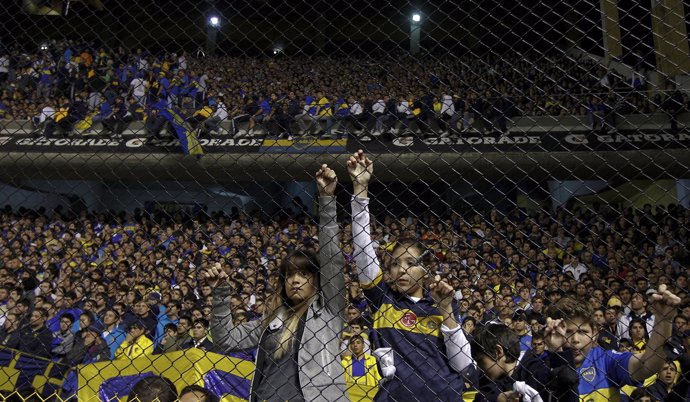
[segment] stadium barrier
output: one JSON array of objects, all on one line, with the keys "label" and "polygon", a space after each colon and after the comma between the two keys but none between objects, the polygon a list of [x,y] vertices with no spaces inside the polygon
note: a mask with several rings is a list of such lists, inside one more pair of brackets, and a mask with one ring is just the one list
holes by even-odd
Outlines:
[{"label": "stadium barrier", "polygon": [[[508,127],[513,134],[528,133],[541,133],[545,132],[556,133],[565,133],[590,129],[590,124],[587,117],[569,116],[525,116],[513,118]],[[670,124],[667,115],[659,113],[652,115],[627,115],[616,125],[616,131],[627,132],[639,130],[670,130]],[[33,129],[30,121],[15,120],[6,122],[0,122],[0,135],[39,134]],[[134,121],[122,135],[145,135],[144,123]],[[690,125],[690,113],[683,113],[678,116],[680,127],[684,129]],[[219,123],[223,130],[215,135],[226,136],[231,134],[232,125],[228,121]],[[103,127],[99,124],[76,136],[82,136],[86,133],[97,136]],[[267,134],[263,128],[258,128],[254,137],[262,137]],[[237,129],[246,130],[248,126],[247,122],[238,123]],[[325,128],[325,122],[316,122],[319,126],[319,132]],[[478,125],[474,121],[472,125]]]}]

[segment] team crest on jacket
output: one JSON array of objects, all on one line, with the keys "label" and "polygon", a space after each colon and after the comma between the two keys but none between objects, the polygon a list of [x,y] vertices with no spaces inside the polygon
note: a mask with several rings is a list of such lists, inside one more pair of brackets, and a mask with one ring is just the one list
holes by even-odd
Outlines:
[{"label": "team crest on jacket", "polygon": [[596,376],[596,369],[593,367],[587,367],[589,368],[584,368],[580,371],[580,375],[588,382],[592,383],[594,380]]},{"label": "team crest on jacket", "polygon": [[403,316],[400,321],[406,327],[413,327],[416,325],[417,321],[417,315],[412,312],[408,312],[403,315]]}]

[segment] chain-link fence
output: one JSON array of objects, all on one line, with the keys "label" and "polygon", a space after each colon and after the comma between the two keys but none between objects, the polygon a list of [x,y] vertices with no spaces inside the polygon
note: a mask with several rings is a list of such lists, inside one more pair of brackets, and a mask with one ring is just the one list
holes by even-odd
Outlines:
[{"label": "chain-link fence", "polygon": [[0,392],[2,400],[279,401],[687,401],[690,394],[690,297],[688,293],[690,202],[688,2],[679,0],[457,1],[230,1],[4,0],[0,5],[0,216]]}]

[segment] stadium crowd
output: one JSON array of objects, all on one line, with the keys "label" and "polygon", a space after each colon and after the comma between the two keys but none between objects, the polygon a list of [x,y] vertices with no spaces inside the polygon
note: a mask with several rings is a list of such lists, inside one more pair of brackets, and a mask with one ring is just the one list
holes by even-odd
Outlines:
[{"label": "stadium crowd", "polygon": [[[602,377],[583,393],[627,400],[686,400],[690,370],[689,211],[677,206],[646,205],[643,209],[606,207],[548,211],[496,210],[394,216],[384,213],[369,222],[366,186],[355,187],[351,221],[338,205],[340,250],[347,302],[344,324],[338,340],[349,383],[388,381],[383,388],[392,401],[407,395],[391,378],[409,378],[402,388],[428,387],[442,399],[465,392],[478,392],[476,400],[495,400],[522,372],[532,390],[548,393],[548,385],[531,383],[526,378],[544,379],[542,368],[524,362],[548,362],[566,350],[553,343],[559,333],[575,336],[557,324],[569,320],[593,324],[586,335],[596,338],[590,348],[614,367],[634,360],[627,351],[660,358],[648,366],[660,368],[657,376],[643,375],[626,368],[595,367]],[[210,323],[219,321],[214,312],[219,307],[231,312],[231,322],[220,321],[224,326],[240,327],[263,317],[275,291],[282,288],[284,262],[297,252],[317,252],[322,244],[318,221],[302,211],[280,217],[221,213],[189,215],[79,213],[3,209],[0,220],[0,345],[72,365],[195,348],[227,354],[228,342]],[[228,276],[223,299],[215,299],[220,285],[205,274],[214,267]],[[576,365],[582,364],[582,352],[569,337]],[[454,342],[467,344],[455,353],[466,360],[450,358]],[[422,385],[414,384],[420,369],[431,377]],[[394,348],[395,364],[377,351]],[[680,298],[660,308],[660,295]],[[371,163],[359,152],[352,163]],[[415,305],[429,301],[425,316]],[[442,327],[429,318],[443,315]],[[429,338],[440,341],[429,351]],[[446,305],[438,296],[450,295]],[[514,367],[519,354],[521,371]],[[412,275],[417,264],[425,268]]]},{"label": "stadium crowd", "polygon": [[673,117],[690,106],[688,96],[671,88],[662,95],[648,96],[645,71],[638,71],[627,78],[590,60],[578,60],[565,56],[545,57],[541,54],[514,54],[442,58],[429,57],[418,60],[404,55],[398,56],[327,58],[288,57],[258,58],[218,57],[191,58],[185,52],[152,54],[142,50],[96,48],[88,43],[57,41],[38,52],[25,52],[16,46],[0,56],[0,118],[6,121],[32,120],[37,132],[49,137],[55,133],[89,132],[92,125],[101,121],[104,134],[120,136],[132,121],[146,120],[146,133],[156,142],[166,122],[157,112],[171,106],[180,107],[189,123],[202,134],[225,131],[219,123],[229,120],[231,135],[246,136],[270,134],[276,136],[314,133],[330,136],[368,133],[375,136],[385,133],[418,132],[430,135],[459,135],[466,130],[508,132],[510,118],[523,115],[588,116],[591,128],[606,131],[616,127],[616,116],[637,113],[649,114],[662,111]]}]

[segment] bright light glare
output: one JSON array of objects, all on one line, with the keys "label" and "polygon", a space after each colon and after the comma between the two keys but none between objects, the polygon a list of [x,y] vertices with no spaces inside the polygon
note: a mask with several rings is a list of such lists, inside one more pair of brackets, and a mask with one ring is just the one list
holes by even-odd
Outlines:
[{"label": "bright light glare", "polygon": [[220,24],[220,22],[219,17],[215,16],[213,16],[209,18],[209,21],[210,25],[215,26],[219,26]]},{"label": "bright light glare", "polygon": [[420,22],[421,20],[421,15],[417,13],[414,13],[412,17],[412,21],[416,22]]}]

